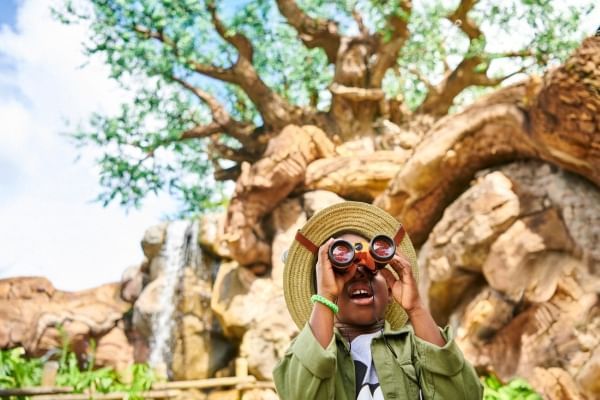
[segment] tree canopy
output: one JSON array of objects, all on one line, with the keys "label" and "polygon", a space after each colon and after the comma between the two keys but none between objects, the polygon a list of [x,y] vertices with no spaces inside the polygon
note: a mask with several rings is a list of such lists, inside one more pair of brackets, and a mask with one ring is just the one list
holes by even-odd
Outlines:
[{"label": "tree canopy", "polygon": [[226,201],[221,182],[238,179],[243,163],[255,163],[264,153],[272,137],[288,124],[313,124],[324,130],[334,141],[342,142],[356,137],[377,135],[384,120],[400,126],[424,115],[440,118],[519,74],[537,73],[564,60],[582,38],[578,29],[581,19],[592,10],[593,1],[573,7],[549,0],[478,1],[474,0],[449,1],[313,0],[257,0],[253,1],[173,0],[90,0],[82,2],[67,1],[55,14],[66,23],[89,23],[91,35],[84,44],[89,55],[100,55],[110,67],[111,77],[134,93],[132,101],[124,101],[117,115],[93,115],[88,127],[72,135],[77,145],[99,147],[100,182],[103,190],[98,199],[106,204],[114,201],[126,206],[139,206],[146,194],[168,191],[181,201],[183,213],[194,213]]}]

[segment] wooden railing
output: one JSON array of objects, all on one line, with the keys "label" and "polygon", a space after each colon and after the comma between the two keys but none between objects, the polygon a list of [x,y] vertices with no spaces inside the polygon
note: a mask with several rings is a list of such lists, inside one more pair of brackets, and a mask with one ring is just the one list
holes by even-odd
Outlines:
[{"label": "wooden railing", "polygon": [[[224,387],[233,387],[241,391],[258,388],[269,388],[274,389],[273,383],[269,381],[257,381],[255,377],[251,376],[244,377],[228,377],[196,380],[182,381],[162,382],[153,384],[151,390],[136,393],[136,395],[146,399],[168,399],[180,395],[182,390],[195,389],[206,389]],[[90,391],[83,393],[72,393],[73,389],[66,387],[32,387],[30,388],[6,389],[0,389],[0,398],[7,399],[11,396],[29,396],[37,400],[113,400],[126,399],[132,393],[124,392],[113,392],[104,394]]]},{"label": "wooden railing", "polygon": [[[248,375],[247,366],[242,360],[238,359],[236,362],[236,376],[184,381],[158,382],[153,384],[150,390],[142,392],[136,392],[135,395],[146,399],[169,399],[179,396],[183,390],[196,389],[207,389],[225,387],[233,387],[241,392],[252,389],[264,388],[275,389],[272,381],[257,381],[254,376]],[[0,389],[0,399],[8,399],[12,396],[28,396],[36,400],[115,400],[126,399],[133,394],[129,392],[122,392],[100,393],[89,390],[84,393],[73,393],[73,388],[66,387],[41,386],[37,387],[8,389]]]}]

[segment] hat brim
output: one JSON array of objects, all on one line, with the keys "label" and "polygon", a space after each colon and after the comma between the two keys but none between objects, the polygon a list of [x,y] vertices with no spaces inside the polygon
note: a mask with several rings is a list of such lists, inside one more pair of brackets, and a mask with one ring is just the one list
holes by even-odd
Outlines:
[{"label": "hat brim", "polygon": [[[300,231],[302,235],[319,247],[326,241],[340,232],[352,232],[369,239],[378,234],[385,234],[393,238],[401,226],[400,222],[383,210],[371,204],[351,201],[347,201],[327,207],[313,215]],[[288,309],[296,325],[301,329],[309,319],[312,308],[310,297],[316,293],[314,274],[317,256],[295,240],[289,250],[284,269],[284,294]],[[392,301],[386,310],[385,317],[393,329],[398,329],[404,325],[408,318],[403,308],[397,302]],[[410,263],[414,277],[418,282],[418,271],[416,253],[408,235],[405,235],[397,247]]]}]

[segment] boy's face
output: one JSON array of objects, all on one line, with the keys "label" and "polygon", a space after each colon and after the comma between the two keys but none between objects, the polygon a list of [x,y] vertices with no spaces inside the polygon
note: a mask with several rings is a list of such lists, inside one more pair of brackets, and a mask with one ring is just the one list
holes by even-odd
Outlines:
[{"label": "boy's face", "polygon": [[[374,274],[364,265],[358,264],[354,271],[353,276],[347,281],[338,297],[338,301],[339,311],[336,318],[341,322],[352,325],[361,326],[367,326],[384,319],[385,311],[388,304],[391,299],[391,292],[388,288],[385,278],[379,273]],[[369,242],[359,234],[347,233],[337,237],[348,241],[353,244],[360,242]]]}]

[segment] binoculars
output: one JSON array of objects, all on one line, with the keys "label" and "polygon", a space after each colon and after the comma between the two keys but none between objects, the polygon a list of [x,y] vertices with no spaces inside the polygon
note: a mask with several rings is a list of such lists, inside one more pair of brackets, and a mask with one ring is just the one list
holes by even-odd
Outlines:
[{"label": "binoculars", "polygon": [[328,257],[331,262],[335,272],[344,274],[353,263],[360,263],[364,265],[373,272],[383,268],[393,257],[396,251],[396,246],[393,239],[386,235],[377,235],[372,238],[366,249],[366,243],[360,242],[353,244],[343,239],[336,239],[331,245],[328,251]]}]

